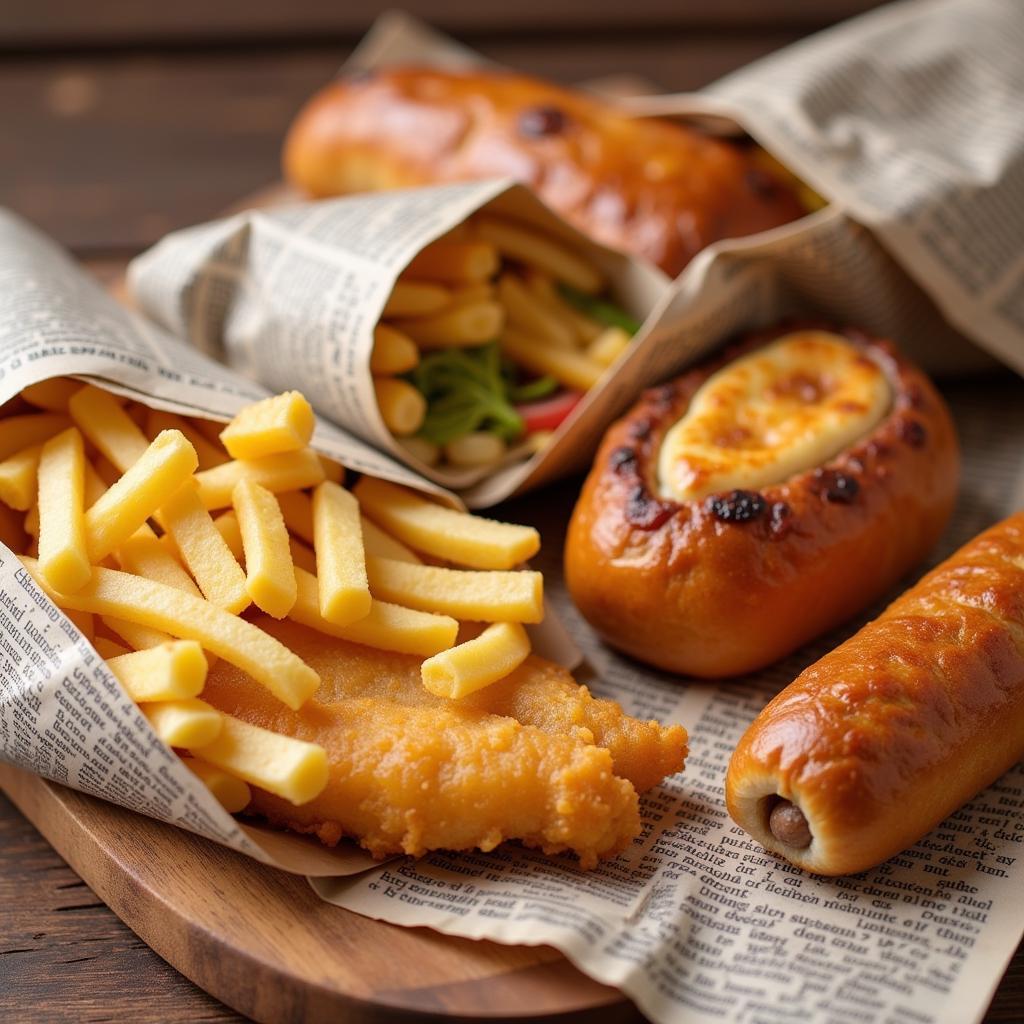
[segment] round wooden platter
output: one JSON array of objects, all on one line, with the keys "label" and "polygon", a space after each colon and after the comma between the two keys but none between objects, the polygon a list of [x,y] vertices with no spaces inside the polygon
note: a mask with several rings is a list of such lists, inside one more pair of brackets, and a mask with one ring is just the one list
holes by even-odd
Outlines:
[{"label": "round wooden platter", "polygon": [[395,1022],[404,1020],[583,1021],[604,1024],[644,1020],[621,994],[584,976],[550,947],[515,947],[449,937],[421,928],[401,928],[369,919],[319,901],[304,879],[275,870],[191,834],[1,764],[0,787],[99,897],[159,955],[207,992],[259,1022]]}]

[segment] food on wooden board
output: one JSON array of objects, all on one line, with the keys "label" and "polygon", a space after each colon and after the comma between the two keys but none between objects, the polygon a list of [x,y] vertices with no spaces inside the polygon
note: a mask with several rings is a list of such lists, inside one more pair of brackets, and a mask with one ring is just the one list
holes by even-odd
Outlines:
[{"label": "food on wooden board", "polygon": [[[344,832],[377,853],[451,847],[489,849],[504,839],[518,839],[553,852],[572,850],[586,867],[618,851],[640,831],[636,792],[683,768],[686,730],[630,720],[613,702],[595,700],[563,670],[533,655],[523,625],[543,619],[543,578],[521,565],[540,548],[536,530],[468,515],[393,484],[365,477],[349,490],[342,468],[309,448],[314,422],[307,402],[294,391],[245,407],[228,426],[150,410],[85,383],[57,380],[32,388],[15,414],[0,419],[0,437],[9,442],[7,488],[0,488],[3,536],[46,594],[92,643],[158,734],[232,814],[244,810],[336,842]],[[395,744],[395,770],[437,780],[477,775],[477,785],[442,785],[443,795],[402,792],[383,763],[376,770],[366,752]],[[344,681],[369,674],[388,692],[341,694]],[[376,788],[373,804],[344,812],[340,804],[368,781]],[[246,691],[225,701],[226,682],[241,679]],[[429,771],[420,761],[419,743],[433,746]],[[411,813],[419,825],[404,831],[394,824]],[[463,827],[449,826],[463,800]],[[417,741],[403,730],[426,731]]]},{"label": "food on wooden board", "polygon": [[935,544],[951,512],[958,477],[958,448],[949,411],[927,378],[889,343],[856,330],[787,325],[760,332],[671,382],[651,390],[607,432],[570,522],[565,555],[567,585],[580,610],[609,642],[641,660],[687,676],[722,677],[757,670],[851,616],[887,592]]},{"label": "food on wooden board", "polygon": [[1024,757],[1024,513],[1017,513],[973,539],[891,604],[883,614],[809,668],[767,705],[741,739],[729,765],[726,795],[732,818],[769,850],[810,871],[831,876],[864,871],[908,847]]}]

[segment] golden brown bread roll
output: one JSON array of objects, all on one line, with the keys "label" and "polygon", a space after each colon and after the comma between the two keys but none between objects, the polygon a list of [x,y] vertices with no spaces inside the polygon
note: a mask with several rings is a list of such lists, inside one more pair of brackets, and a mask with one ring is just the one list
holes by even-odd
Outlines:
[{"label": "golden brown bread roll", "polygon": [[886,342],[850,329],[838,332],[780,327],[751,336],[725,354],[646,394],[606,435],[570,521],[565,555],[566,583],[581,612],[608,642],[643,661],[680,674],[722,678],[761,668],[857,612],[891,588],[936,542],[952,510],[958,471],[958,449],[948,409],[926,377]]},{"label": "golden brown bread roll", "polygon": [[340,78],[320,91],[299,114],[285,142],[284,167],[287,179],[310,195],[320,197],[365,191],[508,176],[531,186],[546,203],[585,233],[608,246],[643,256],[674,277],[699,250],[717,239],[747,235],[794,220],[806,212],[790,184],[758,161],[755,149],[708,137],[667,120],[630,118],[598,99],[517,74],[491,70],[454,72],[419,68],[397,68]]},{"label": "golden brown bread roll", "polygon": [[762,711],[743,737],[731,760],[725,790],[733,819],[766,848],[811,871],[829,875],[852,873],[870,868],[906,848],[1024,756],[1024,513],[1018,513],[969,542],[845,643],[808,668]]}]

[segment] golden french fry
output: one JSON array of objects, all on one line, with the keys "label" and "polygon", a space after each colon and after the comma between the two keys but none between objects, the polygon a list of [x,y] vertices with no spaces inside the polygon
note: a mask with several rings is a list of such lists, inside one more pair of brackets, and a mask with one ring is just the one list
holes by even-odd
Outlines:
[{"label": "golden french fry", "polygon": [[321,793],[327,783],[329,768],[325,750],[318,745],[271,732],[221,713],[221,730],[214,742],[190,747],[190,752],[204,761],[233,775],[298,805],[313,799]]},{"label": "golden french fry", "polygon": [[372,374],[385,376],[404,373],[414,368],[419,362],[419,350],[414,342],[404,333],[385,324],[378,324],[374,329],[374,344],[370,360],[370,369]]},{"label": "golden french fry", "polygon": [[429,657],[455,644],[459,624],[454,618],[415,610],[373,599],[369,614],[357,621],[344,626],[339,626],[324,619],[319,610],[318,584],[316,576],[296,566],[298,597],[289,615],[290,619],[324,634],[383,650]]},{"label": "golden french fry", "polygon": [[201,597],[201,591],[165,543],[150,533],[137,532],[115,550],[115,555],[122,569],[133,574],[145,577],[175,588],[196,597]]},{"label": "golden french fry", "polygon": [[475,303],[455,306],[429,317],[395,320],[395,326],[413,340],[421,350],[445,349],[459,347],[474,347],[497,338],[505,324],[505,308],[496,301],[482,301]]},{"label": "golden french fry", "polygon": [[314,486],[325,478],[323,468],[317,453],[307,447],[296,451],[273,454],[250,460],[234,460],[196,474],[200,498],[207,510],[216,510],[230,506],[234,487],[243,478],[259,484],[274,493],[302,489]]},{"label": "golden french fry", "polygon": [[443,448],[447,462],[454,466],[470,468],[493,466],[500,462],[507,452],[507,446],[503,439],[485,430],[464,435],[448,442]]},{"label": "golden french fry", "polygon": [[37,472],[42,449],[42,444],[36,444],[19,451],[0,462],[0,502],[17,511],[27,511],[35,503],[37,488]]},{"label": "golden french fry", "polygon": [[442,454],[440,446],[424,438],[413,436],[396,438],[398,444],[412,457],[428,466],[434,466],[439,462]]},{"label": "golden french fry", "polygon": [[319,591],[319,608],[324,618],[339,625],[347,625],[364,617],[370,612],[371,598],[365,568],[365,553],[361,531],[359,502],[351,492],[325,480],[315,489],[312,501],[314,540]]},{"label": "golden french fry", "polygon": [[498,249],[487,241],[465,241],[456,239],[442,238],[427,245],[411,262],[402,273],[407,278],[457,284],[487,281],[496,274],[500,265]]},{"label": "golden french fry", "polygon": [[[94,504],[108,488],[108,484],[103,480],[90,462],[86,459],[83,467],[84,477],[84,504],[86,508]],[[115,479],[119,474],[115,474]]]},{"label": "golden french fry", "polygon": [[580,343],[587,344],[595,340],[602,332],[604,326],[565,301],[556,289],[552,278],[543,272],[528,270],[525,278],[530,294],[550,312],[557,320],[572,329]]},{"label": "golden french fry", "polygon": [[287,527],[293,533],[311,545],[314,540],[312,506],[310,497],[302,491],[288,491],[277,495],[278,504]]},{"label": "golden french fry", "polygon": [[409,548],[364,515],[360,517],[363,535],[364,549],[366,553],[388,558],[395,560],[421,564],[422,560]]},{"label": "golden french fry", "polygon": [[315,425],[315,416],[311,406],[304,396],[296,391],[288,391],[248,405],[241,409],[220,434],[221,442],[234,459],[256,459],[280,453],[297,451],[306,447],[311,439]]},{"label": "golden french fry", "polygon": [[72,595],[59,594],[47,585],[32,558],[21,558],[26,569],[58,607],[88,611],[102,615],[110,615],[166,632],[177,638],[197,640],[204,648],[242,669],[293,710],[297,710],[320,685],[317,673],[278,641],[242,618],[232,615],[202,599],[193,597],[166,585],[115,570],[97,567],[85,587]]},{"label": "golden french fry", "polygon": [[164,431],[150,444],[139,458],[85,513],[85,527],[90,560],[98,562],[124,542],[177,491],[198,465],[195,451],[183,435],[176,431]]},{"label": "golden french fry", "polygon": [[526,335],[511,326],[504,331],[499,343],[502,351],[517,363],[539,375],[549,375],[570,388],[586,391],[595,385],[603,375],[606,368],[579,351],[553,348],[542,340]]},{"label": "golden french fry", "polygon": [[91,574],[84,515],[85,489],[85,461],[83,440],[77,429],[70,428],[47,441],[43,447],[38,471],[39,557],[40,570],[54,588],[64,592],[72,592],[85,584]]},{"label": "golden french fry", "polygon": [[543,620],[543,579],[541,573],[530,571],[466,571],[426,565],[418,565],[370,556],[366,563],[371,592],[375,598],[395,603],[406,607],[472,621],[537,623]]},{"label": "golden french fry", "polygon": [[[257,607],[275,618],[284,618],[295,602],[296,596],[295,572],[290,549],[288,532],[277,501],[272,493],[250,480],[242,479],[235,487],[233,501],[244,549],[246,591]],[[320,487],[333,487],[338,486],[325,481]]]},{"label": "golden french fry", "polygon": [[150,702],[180,700],[198,696],[204,687],[208,668],[207,662],[199,644],[190,640],[174,640],[152,648],[144,649],[107,659],[107,666],[122,684],[131,698],[137,702]]},{"label": "golden french fry", "polygon": [[596,363],[604,367],[611,366],[629,346],[632,340],[631,335],[621,327],[609,326],[592,342],[587,346],[586,353],[588,357]]},{"label": "golden french fry", "polygon": [[481,569],[509,569],[533,556],[540,549],[540,536],[534,528],[500,522],[446,508],[408,489],[386,481],[364,476],[354,489],[364,513],[390,534],[419,551],[459,564]]},{"label": "golden french fry", "polygon": [[443,286],[424,282],[399,280],[395,284],[381,314],[383,318],[428,315],[439,311],[451,303],[451,293]]},{"label": "golden french fry", "polygon": [[126,620],[110,615],[102,615],[101,620],[106,629],[125,641],[132,650],[139,651],[155,648],[173,642],[174,638],[168,633],[159,629]]},{"label": "golden french fry", "polygon": [[224,716],[215,708],[196,697],[140,704],[140,708],[158,737],[168,746],[186,749],[201,748],[213,742],[221,732]]},{"label": "golden french fry", "polygon": [[251,792],[249,786],[242,780],[198,758],[184,755],[181,760],[190,771],[200,779],[215,798],[228,813],[234,814],[243,810],[251,802]]},{"label": "golden french fry", "polygon": [[244,567],[245,563],[244,549],[240,527],[236,513],[232,508],[214,518],[213,522],[235,559]]},{"label": "golden french fry", "polygon": [[543,234],[537,229],[521,223],[490,216],[478,216],[473,222],[475,236],[494,245],[503,256],[547,273],[558,280],[588,294],[597,294],[603,289],[605,282],[602,274],[586,259],[563,243]]},{"label": "golden french fry", "polygon": [[[87,384],[72,395],[69,401],[69,411],[76,425],[88,441],[123,474],[143,455],[150,443],[144,434],[113,395]],[[102,470],[97,463],[97,468],[102,476]],[[113,482],[107,478],[108,485]]]},{"label": "golden french fry", "polygon": [[30,404],[44,410],[52,412],[67,413],[70,396],[82,387],[81,382],[66,378],[52,378],[24,387],[21,392],[21,397]]},{"label": "golden french fry", "polygon": [[3,428],[0,432],[0,460],[4,460],[24,449],[42,443],[71,426],[68,416],[54,413],[32,413],[6,417],[2,420]]},{"label": "golden french fry", "polygon": [[425,660],[420,668],[424,687],[435,696],[459,699],[505,677],[525,661],[530,652],[530,642],[525,630],[519,623],[502,622],[490,625],[476,637]]},{"label": "golden french fry", "polygon": [[322,455],[318,455],[319,460],[324,473],[324,478],[339,485],[343,483],[345,478],[345,469],[341,464],[330,458]]},{"label": "golden french fry", "polygon": [[205,598],[212,603],[230,612],[239,613],[250,604],[250,599],[246,586],[246,576],[199,498],[195,482],[189,478],[160,507],[161,521]]},{"label": "golden french fry", "polygon": [[427,407],[426,399],[414,386],[403,380],[390,378],[374,378],[374,386],[377,404],[384,423],[392,433],[401,437],[414,433],[421,426],[426,415]]},{"label": "golden french fry", "polygon": [[520,278],[510,272],[499,278],[498,289],[499,298],[507,312],[509,323],[529,335],[545,341],[558,348],[572,349],[576,347],[575,332],[555,318],[527,289]]},{"label": "golden french fry", "polygon": [[213,443],[185,417],[159,410],[152,409],[147,411],[145,432],[151,440],[164,429],[177,429],[186,437],[196,450],[200,471],[227,462],[230,457],[221,445]]},{"label": "golden french fry", "polygon": [[494,285],[488,282],[481,282],[473,284],[466,284],[453,290],[451,302],[452,306],[474,304],[484,301],[494,301],[496,297],[496,291]]}]

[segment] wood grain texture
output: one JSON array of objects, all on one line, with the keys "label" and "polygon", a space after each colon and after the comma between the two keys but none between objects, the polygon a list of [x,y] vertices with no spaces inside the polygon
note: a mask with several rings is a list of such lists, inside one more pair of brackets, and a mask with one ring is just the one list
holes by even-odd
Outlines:
[{"label": "wood grain texture", "polygon": [[[261,1022],[295,1021],[310,1024],[339,1020],[380,1024],[418,1017],[505,1021],[585,1020],[597,1024],[615,1024],[643,1020],[620,994],[581,975],[556,951],[547,947],[513,947],[442,936],[426,929],[405,929],[370,920],[320,901],[302,878],[275,871],[200,838],[0,764],[0,787],[92,888],[148,945],[197,984],[237,1010]],[[98,910],[95,900],[83,894],[64,909]]]}]

